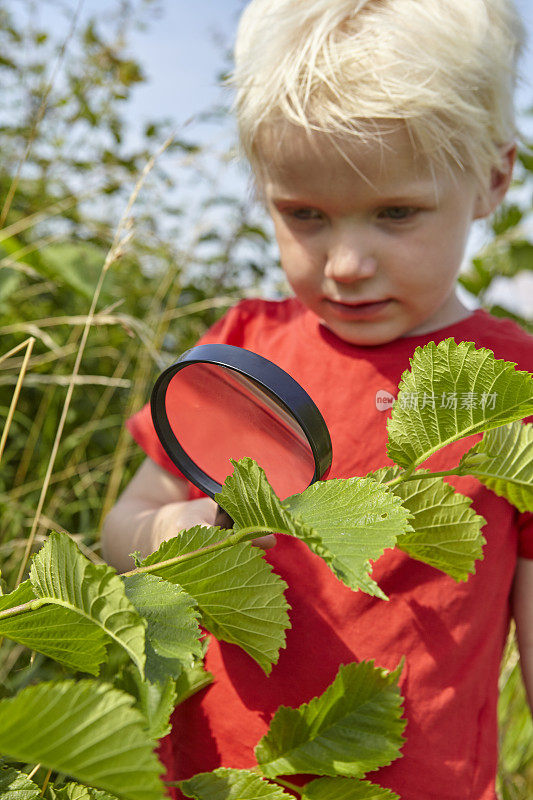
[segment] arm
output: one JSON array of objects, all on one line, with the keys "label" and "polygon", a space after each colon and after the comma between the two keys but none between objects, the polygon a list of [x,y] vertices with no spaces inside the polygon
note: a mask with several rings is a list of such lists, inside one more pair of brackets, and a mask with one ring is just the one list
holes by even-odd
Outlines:
[{"label": "arm", "polygon": [[173,537],[181,530],[201,524],[213,525],[218,505],[210,498],[187,501],[187,484],[162,468],[147,457],[104,520],[102,531],[102,550],[104,559],[119,571],[125,571],[132,568],[133,563],[128,553],[138,550],[143,557],[156,550],[163,541]]},{"label": "arm", "polygon": [[[130,570],[134,566],[129,554],[138,550],[143,558],[158,548],[162,542],[175,536],[179,531],[198,525],[214,525],[227,526],[224,513],[215,521],[218,505],[209,497],[187,501],[187,484],[162,468],[147,457],[105,518],[102,529],[102,553],[105,560],[120,572]],[[267,549],[275,545],[275,536],[268,535],[253,540],[252,544]]]},{"label": "arm", "polygon": [[533,559],[518,558],[515,575],[512,599],[513,613],[516,624],[517,638],[520,656],[522,674],[530,709],[533,709]]}]

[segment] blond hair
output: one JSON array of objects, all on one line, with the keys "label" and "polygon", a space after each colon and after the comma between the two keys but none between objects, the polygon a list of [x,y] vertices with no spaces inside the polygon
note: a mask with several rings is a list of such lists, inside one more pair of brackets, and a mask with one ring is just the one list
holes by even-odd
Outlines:
[{"label": "blond hair", "polygon": [[235,68],[227,83],[236,89],[235,106],[241,154],[247,158],[257,180],[264,165],[259,134],[269,130],[274,140],[289,123],[311,134],[314,130],[342,139],[376,137],[376,122],[403,121],[415,146],[434,166],[457,166],[474,174],[482,187],[487,185],[491,170],[503,166],[502,149],[517,137],[513,96],[517,80],[517,61],[525,41],[525,29],[512,0],[252,0],[244,11],[239,24],[235,48]]}]

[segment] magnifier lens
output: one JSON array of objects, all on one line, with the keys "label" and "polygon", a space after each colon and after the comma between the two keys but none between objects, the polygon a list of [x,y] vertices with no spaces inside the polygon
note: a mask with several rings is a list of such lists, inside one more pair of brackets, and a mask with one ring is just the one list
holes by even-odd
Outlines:
[{"label": "magnifier lens", "polygon": [[253,458],[264,470],[269,481],[276,492],[282,499],[291,494],[302,491],[312,482],[315,466],[313,453],[304,432],[298,423],[286,410],[284,406],[263,387],[232,369],[215,364],[195,363],[180,369],[169,383],[165,398],[166,412],[173,433],[189,457],[208,475],[219,483],[223,483],[226,477],[234,471],[229,459]]}]

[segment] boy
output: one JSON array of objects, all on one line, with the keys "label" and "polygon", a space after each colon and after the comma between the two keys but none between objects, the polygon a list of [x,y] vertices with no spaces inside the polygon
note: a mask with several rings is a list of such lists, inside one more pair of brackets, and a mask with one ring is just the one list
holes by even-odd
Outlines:
[{"label": "boy", "polygon": [[[512,322],[465,308],[454,291],[471,223],[492,213],[503,199],[510,182],[515,154],[512,91],[522,28],[509,0],[253,0],[242,15],[236,45],[236,105],[241,145],[252,167],[258,192],[273,220],[283,268],[296,297],[279,302],[249,300],[239,303],[203,337],[202,342],[218,341],[248,348],[276,362],[304,386],[325,416],[333,441],[332,478],[361,475],[390,463],[385,454],[387,416],[376,407],[376,391],[394,391],[416,347],[449,337],[492,349],[495,355],[533,372],[532,339]],[[449,481],[473,500],[473,508],[486,519],[484,559],[464,584],[391,549],[375,564],[373,576],[389,597],[389,603],[346,589],[300,541],[281,536],[265,556],[287,582],[292,628],[270,678],[238,648],[212,640],[206,660],[216,683],[176,709],[172,734],[163,742],[162,755],[172,781],[220,766],[244,768],[254,765],[253,749],[279,704],[297,706],[325,690],[341,664],[370,658],[390,670],[406,655],[401,684],[408,724],[402,758],[371,776],[373,781],[396,791],[405,800],[493,800],[497,757],[496,701],[499,664],[513,605],[529,699],[533,696],[533,520],[468,476]],[[128,552],[138,549],[147,554],[180,529],[214,521],[215,505],[179,476],[159,446],[146,407],[129,422],[130,430],[149,456],[106,519],[102,538],[106,558],[120,569],[129,566]],[[431,469],[445,469],[473,444],[470,439],[432,457]]]}]

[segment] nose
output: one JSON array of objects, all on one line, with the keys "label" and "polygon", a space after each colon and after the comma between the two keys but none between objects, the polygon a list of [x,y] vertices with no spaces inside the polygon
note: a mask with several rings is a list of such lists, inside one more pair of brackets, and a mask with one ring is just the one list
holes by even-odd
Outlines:
[{"label": "nose", "polygon": [[324,273],[326,277],[340,283],[349,283],[359,279],[370,278],[375,274],[377,267],[377,260],[372,254],[369,243],[365,242],[361,236],[356,233],[338,235],[332,242],[328,250]]}]

